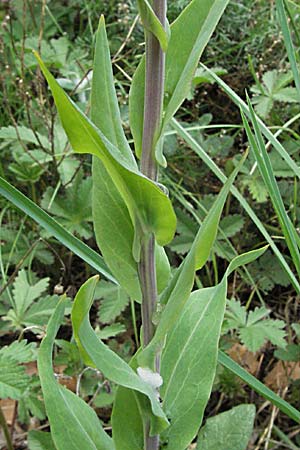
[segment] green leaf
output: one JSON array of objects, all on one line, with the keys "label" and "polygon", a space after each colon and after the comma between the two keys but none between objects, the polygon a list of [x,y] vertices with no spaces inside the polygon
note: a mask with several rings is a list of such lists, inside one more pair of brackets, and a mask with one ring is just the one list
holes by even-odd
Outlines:
[{"label": "green leaf", "polygon": [[51,435],[51,433],[47,432],[43,432],[34,430],[30,430],[28,436],[28,442],[29,450],[57,450],[53,442]]},{"label": "green leaf", "polygon": [[167,31],[166,31],[158,18],[152,8],[148,0],[137,0],[140,16],[144,27],[147,31],[152,33],[158,40],[163,51],[166,52],[168,47],[168,41],[169,39]]},{"label": "green leaf", "polygon": [[[181,13],[171,26],[171,33],[166,56],[165,96],[164,115],[163,123],[161,133],[162,134],[169,121],[175,113],[188,94],[193,77],[200,57],[222,14],[229,0],[193,0],[189,4]],[[137,156],[141,156],[143,125],[144,94],[145,60],[143,58],[133,78],[130,94],[130,123],[135,145],[135,149]],[[166,165],[165,157],[157,152],[156,155],[160,164]]]},{"label": "green leaf", "polygon": [[105,167],[126,204],[135,232],[132,250],[135,261],[139,261],[140,255],[140,238],[146,233],[153,233],[159,245],[164,245],[171,241],[175,232],[176,218],[170,201],[166,194],[152,181],[143,176],[124,156],[120,150],[114,146],[92,122],[81,112],[60,87],[38,56],[37,56],[41,68],[50,86],[65,130],[75,151],[81,153],[90,153],[98,157]]},{"label": "green leaf", "polygon": [[98,337],[103,340],[103,339],[107,339],[115,336],[126,331],[126,329],[124,325],[120,323],[116,323],[109,325],[100,329],[98,326],[95,331]]},{"label": "green leaf", "polygon": [[19,341],[15,341],[11,344],[9,346],[5,346],[0,349],[0,356],[13,359],[17,363],[25,363],[33,361],[36,359],[36,343],[27,343],[26,339]]},{"label": "green leaf", "polygon": [[[104,164],[97,157],[93,157],[93,217],[96,240],[105,260],[119,282],[126,290],[131,297],[137,300],[141,300],[141,294],[138,276],[138,267],[133,257],[132,250],[134,238],[134,229],[126,203],[115,185]],[[113,144],[118,147],[130,165],[136,169],[136,164],[122,128],[120,113],[114,83],[108,42],[105,30],[104,18],[101,17],[96,35],[96,42],[91,101],[91,117],[94,123]]]},{"label": "green leaf", "polygon": [[44,209],[52,213],[62,225],[62,226],[73,234],[88,239],[92,237],[92,229],[91,225],[92,219],[92,204],[91,199],[92,181],[91,177],[83,179],[83,172],[79,171],[71,184],[65,191],[65,195],[61,196],[58,192],[54,199],[53,198],[54,189],[50,187],[44,193],[41,205]]},{"label": "green leaf", "polygon": [[41,296],[48,287],[49,283],[49,278],[44,278],[38,281],[36,284],[32,285],[29,284],[26,272],[24,269],[21,269],[18,274],[14,282],[13,287],[13,296],[15,305],[14,310],[17,320],[21,323],[23,320],[26,310],[31,306],[33,302]]},{"label": "green leaf", "polygon": [[37,132],[36,133],[30,128],[23,126],[18,126],[17,129],[13,126],[6,127],[0,127],[0,139],[6,140],[10,146],[13,141],[17,141],[21,140],[23,142],[29,143],[35,145],[36,147],[40,147],[39,140],[45,149],[50,151],[51,147],[50,143],[47,137]]},{"label": "green leaf", "polygon": [[219,363],[221,364],[233,373],[239,377],[260,395],[267,399],[269,401],[297,423],[300,423],[300,412],[286,401],[281,398],[270,389],[257,379],[249,373],[222,351],[219,351],[218,358]]},{"label": "green leaf", "polygon": [[86,361],[93,364],[106,377],[117,384],[137,391],[147,396],[150,402],[153,415],[156,416],[151,429],[151,433],[156,434],[161,432],[168,424],[166,417],[161,408],[155,393],[151,386],[142,380],[131,368],[131,367],[99,339],[89,323],[89,311],[93,301],[94,293],[98,279],[97,276],[91,278],[82,285],[75,298],[72,311],[72,321],[75,338],[79,348],[83,351],[83,355]]},{"label": "green leaf", "polygon": [[29,307],[24,316],[23,322],[27,326],[37,325],[38,326],[44,326],[55,309],[59,300],[59,296],[55,295],[52,296],[48,295],[36,302]]},{"label": "green leaf", "polygon": [[255,405],[244,405],[237,406],[228,411],[222,413],[208,419],[204,427],[200,431],[198,436],[197,445],[197,450],[214,450],[218,449],[227,450],[246,450],[253,430],[255,415]]},{"label": "green leaf", "polygon": [[15,359],[10,356],[0,354],[0,364],[1,368],[0,377],[0,398],[9,398],[19,400],[22,394],[27,387],[30,379],[29,377],[25,372],[25,367],[18,364]]},{"label": "green leaf", "polygon": [[298,101],[300,101],[300,73],[297,64],[297,57],[293,43],[291,35],[288,24],[288,21],[283,0],[276,0],[276,7],[278,16],[278,20],[281,27],[288,56],[291,66],[292,72],[294,77],[295,85],[296,85]]},{"label": "green leaf", "polygon": [[39,225],[43,227],[65,246],[86,262],[88,264],[100,273],[110,280],[116,283],[115,279],[104,262],[103,258],[92,249],[68,232],[50,216],[38,206],[18,190],[1,177],[0,178],[0,194],[15,205],[18,208],[35,220]]},{"label": "green leaf", "polygon": [[115,450],[112,441],[102,428],[99,420],[94,410],[90,407],[80,398],[70,391],[58,384],[54,377],[52,365],[52,353],[54,341],[60,325],[63,319],[66,300],[63,298],[58,305],[48,324],[47,333],[42,342],[40,347],[38,359],[38,369],[48,418],[50,423],[52,439],[57,450],[83,449],[88,450]]},{"label": "green leaf", "polygon": [[[112,418],[113,440],[117,450],[141,450],[144,445],[144,430],[141,406],[139,403],[139,399],[135,391],[126,388],[121,386],[118,386],[112,412]],[[129,364],[132,369],[137,370],[137,353],[132,358]]]},{"label": "green leaf", "polygon": [[298,344],[288,344],[285,349],[278,349],[274,352],[274,356],[279,359],[285,361],[290,361],[299,362],[300,360],[300,345]]},{"label": "green leaf", "polygon": [[117,450],[142,450],[144,442],[143,431],[143,422],[139,410],[137,399],[133,391],[129,389],[119,386],[117,390],[113,408],[112,417],[113,439],[116,449]]},{"label": "green leaf", "polygon": [[102,299],[101,304],[99,310],[99,318],[100,322],[105,323],[110,323],[125,309],[129,302],[128,296],[124,290],[119,286],[113,284],[109,282],[101,281],[96,288],[95,295],[95,299]]},{"label": "green leaf", "polygon": [[164,382],[161,389],[161,394],[163,401],[163,407],[170,419],[170,427],[165,431],[164,435],[168,443],[166,450],[185,450],[196,434],[201,424],[205,407],[210,396],[217,365],[218,345],[225,309],[227,289],[227,279],[230,274],[241,265],[251,262],[264,253],[266,247],[237,256],[229,265],[221,282],[216,286],[195,291],[191,295],[175,325],[166,340],[166,345],[162,352],[161,373]]},{"label": "green leaf", "polygon": [[[269,233],[267,231],[265,227],[244,197],[233,185],[230,190],[237,199],[266,240],[270,245],[274,253],[297,292],[300,293],[300,286],[299,282],[290,268],[282,254],[281,250],[277,247]],[[224,184],[227,178],[224,174],[195,139],[174,119],[172,119],[172,125],[179,135],[195,152],[212,171]],[[216,80],[223,88],[233,101],[242,107],[243,111],[250,115],[247,105],[217,76]],[[263,123],[260,120],[259,123],[263,132],[270,140],[280,153],[284,152],[290,158],[286,151]],[[283,157],[293,172],[297,173],[298,167],[294,161],[288,162],[287,159]]]},{"label": "green leaf", "polygon": [[222,211],[224,205],[231,186],[239,170],[239,166],[232,174],[226,182],[202,224],[194,240],[191,250],[171,280],[168,286],[162,295],[161,303],[166,305],[162,314],[153,339],[139,357],[139,364],[143,367],[152,367],[154,355],[162,344],[167,333],[173,327],[180,316],[183,308],[190,295],[194,282],[195,271],[201,269],[208,259],[210,252],[215,240]]},{"label": "green leaf", "polygon": [[[261,131],[268,140],[269,140],[276,150],[286,162],[288,166],[292,169],[293,173],[300,179],[300,168],[295,161],[291,158],[289,154],[278,140],[261,119],[257,118],[258,125]],[[246,116],[250,117],[250,111],[248,106],[224,81],[213,72],[201,63],[201,66],[207,70],[214,79],[229,97],[243,112]]]},{"label": "green leaf", "polygon": [[284,321],[268,319],[260,321],[260,322],[240,329],[238,334],[245,345],[250,351],[254,352],[260,349],[267,340],[280,347],[286,347],[286,342],[284,338],[286,335],[285,331],[281,329],[285,326]]},{"label": "green leaf", "polygon": [[106,138],[119,149],[128,162],[133,167],[137,167],[130,147],[127,141],[123,130],[116,92],[114,85],[114,81],[108,41],[106,33],[104,16],[102,15],[100,18],[98,29],[96,33],[96,39],[94,60],[93,67],[93,79],[91,97],[91,116],[92,120],[101,131]]},{"label": "green leaf", "polygon": [[254,153],[259,169],[265,184],[269,192],[270,197],[277,216],[288,247],[290,251],[297,272],[300,277],[300,254],[299,250],[300,246],[300,240],[297,232],[293,224],[286,211],[276,179],[274,175],[273,170],[269,156],[265,146],[263,138],[255,114],[248,98],[248,104],[251,120],[255,134],[253,134],[242,110],[241,113],[243,122],[251,148]]}]

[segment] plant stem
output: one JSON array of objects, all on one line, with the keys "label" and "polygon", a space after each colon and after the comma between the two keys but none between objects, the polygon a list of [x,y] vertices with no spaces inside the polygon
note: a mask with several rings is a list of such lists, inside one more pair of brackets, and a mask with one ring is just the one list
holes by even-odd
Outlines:
[{"label": "plant stem", "polygon": [[[165,55],[161,48],[159,43],[153,34],[145,30],[146,48],[145,92],[144,119],[141,165],[141,172],[153,180],[157,180],[157,165],[155,161],[155,149],[156,139],[160,128],[162,115],[164,87],[165,65]],[[166,0],[153,0],[152,6],[154,11],[164,27],[166,22]]]},{"label": "plant stem", "polygon": [[6,442],[7,448],[7,450],[13,450],[13,445],[9,430],[4,416],[2,409],[0,405],[0,427],[2,427]]},{"label": "plant stem", "polygon": [[[146,49],[145,92],[144,115],[144,123],[141,162],[141,172],[151,179],[157,181],[158,169],[155,157],[155,148],[161,125],[162,117],[164,87],[165,65],[165,55],[162,50],[158,41],[152,33],[145,29]],[[141,260],[139,264],[139,272],[142,294],[142,315],[143,337],[143,348],[152,340],[154,332],[154,326],[152,321],[152,317],[156,307],[157,297],[156,272],[155,261],[155,238],[153,234],[144,238],[141,250]],[[144,450],[157,450],[159,447],[159,436],[149,436],[150,424],[148,420],[144,425]],[[166,0],[152,0],[152,8],[164,27],[166,23]],[[156,370],[159,371],[159,359],[156,357]]]}]

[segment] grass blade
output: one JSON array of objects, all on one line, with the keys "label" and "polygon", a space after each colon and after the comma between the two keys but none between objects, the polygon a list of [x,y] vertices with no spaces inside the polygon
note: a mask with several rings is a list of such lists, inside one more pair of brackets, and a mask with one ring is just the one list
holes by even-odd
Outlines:
[{"label": "grass blade", "polygon": [[255,132],[255,136],[252,132],[243,112],[241,112],[244,125],[250,145],[253,151],[261,174],[265,184],[268,189],[269,194],[280,224],[298,274],[300,277],[300,255],[298,245],[299,247],[299,238],[295,229],[286,211],[273,171],[270,159],[266,150],[263,138],[257,122],[255,113],[248,97],[248,104],[250,112],[251,121]]},{"label": "grass blade", "polygon": [[[286,162],[288,166],[292,169],[295,175],[300,179],[300,167],[296,163],[290,156],[286,151],[282,145],[264,123],[258,116],[257,118],[258,125],[261,131],[269,142],[273,145],[275,149]],[[225,82],[212,71],[203,64],[201,62],[201,66],[206,70],[207,70],[212,77],[219,85],[230,98],[243,112],[249,119],[250,113],[248,106]]]},{"label": "grass blade", "polygon": [[88,246],[67,231],[55,220],[42,209],[0,176],[0,194],[34,220],[40,225],[48,231],[59,241],[97,271],[103,275],[112,282],[117,283],[115,279],[111,274],[102,257]]},{"label": "grass blade", "polygon": [[300,422],[300,412],[283,399],[276,394],[270,389],[248,372],[226,354],[219,350],[218,357],[218,362],[244,381],[255,391],[260,395],[268,400],[280,410],[292,419],[298,423]]},{"label": "grass blade", "polygon": [[285,45],[293,74],[296,87],[298,92],[299,101],[300,103],[300,74],[297,65],[296,56],[291,35],[288,24],[285,8],[283,0],[276,0],[276,5],[278,17],[279,24],[280,24],[284,39]]},{"label": "grass blade", "polygon": [[[237,199],[241,205],[255,224],[270,246],[277,257],[283,268],[285,270],[298,294],[300,293],[300,284],[276,245],[262,223],[248,203],[236,188],[232,185],[231,192]],[[200,145],[179,123],[176,119],[172,119],[172,127],[176,130],[178,134],[202,160],[212,171],[218,179],[224,183],[226,182],[227,178],[220,169],[214,162]]]}]

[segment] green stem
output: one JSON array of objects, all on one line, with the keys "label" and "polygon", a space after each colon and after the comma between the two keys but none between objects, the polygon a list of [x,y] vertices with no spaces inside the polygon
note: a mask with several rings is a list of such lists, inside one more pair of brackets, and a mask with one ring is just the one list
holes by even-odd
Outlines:
[{"label": "green stem", "polygon": [[0,427],[2,427],[5,439],[6,440],[7,450],[13,450],[13,445],[9,430],[4,416],[2,409],[0,405]]},{"label": "green stem", "polygon": [[[146,49],[145,92],[143,137],[141,161],[141,172],[149,178],[155,181],[157,180],[158,170],[157,164],[155,158],[155,149],[162,119],[165,67],[165,55],[162,50],[158,41],[152,33],[145,29]],[[141,251],[141,260],[139,264],[139,272],[142,294],[142,309],[143,347],[147,346],[154,334],[154,326],[152,320],[153,314],[156,308],[157,298],[156,272],[155,261],[155,240],[154,235],[144,236]],[[149,419],[144,424],[144,450],[157,450],[159,447],[159,436],[150,436],[149,432],[150,426]],[[166,0],[152,0],[152,8],[164,27],[166,23]],[[159,359],[157,356],[156,361],[156,370],[159,371]]]}]

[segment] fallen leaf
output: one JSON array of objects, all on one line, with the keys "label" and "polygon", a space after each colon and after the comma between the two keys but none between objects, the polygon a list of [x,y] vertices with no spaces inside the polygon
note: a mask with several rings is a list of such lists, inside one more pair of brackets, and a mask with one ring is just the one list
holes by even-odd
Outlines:
[{"label": "fallen leaf", "polygon": [[259,367],[259,358],[260,354],[258,352],[254,353],[249,351],[244,345],[237,343],[231,347],[231,349],[226,353],[228,353],[230,357],[244,368],[253,375],[256,375]]},{"label": "fallen leaf", "polygon": [[264,383],[270,388],[276,391],[283,390],[289,385],[291,380],[295,380],[300,379],[300,363],[290,362],[277,361],[272,369],[265,378]]}]

